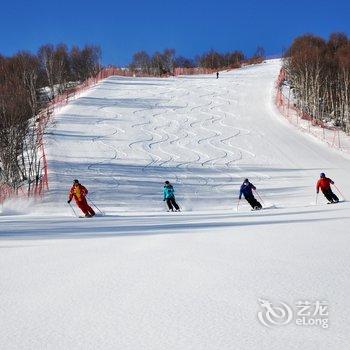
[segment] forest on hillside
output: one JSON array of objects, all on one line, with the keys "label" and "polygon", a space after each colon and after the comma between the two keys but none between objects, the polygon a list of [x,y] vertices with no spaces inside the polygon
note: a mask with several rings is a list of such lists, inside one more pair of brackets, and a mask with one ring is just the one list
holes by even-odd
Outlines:
[{"label": "forest on hillside", "polygon": [[304,112],[324,122],[331,122],[346,132],[350,134],[350,40],[345,33],[332,33],[328,40],[309,34],[296,37],[284,56],[283,67],[286,73],[287,82],[291,88],[293,95],[297,102],[298,108]]},{"label": "forest on hillside", "polygon": [[[99,47],[92,45],[81,48],[74,46],[69,50],[65,44],[55,45],[47,44],[40,47],[36,54],[24,51],[19,52],[10,57],[0,56],[0,186],[5,185],[16,191],[25,183],[28,191],[39,182],[41,174],[42,160],[38,151],[40,144],[43,130],[38,131],[46,126],[41,122],[43,116],[39,117],[40,113],[51,113],[47,106],[54,97],[70,86],[78,84],[99,71],[101,51]],[[50,117],[46,115],[45,121]]]}]

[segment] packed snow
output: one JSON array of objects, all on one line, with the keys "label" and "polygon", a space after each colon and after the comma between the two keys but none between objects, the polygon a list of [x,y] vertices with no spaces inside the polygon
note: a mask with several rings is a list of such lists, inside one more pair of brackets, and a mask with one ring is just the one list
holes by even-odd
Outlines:
[{"label": "packed snow", "polygon": [[[0,216],[0,349],[240,349],[348,349],[350,329],[349,320],[350,301],[348,297],[350,265],[349,244],[350,204],[346,201],[329,206],[321,193],[316,203],[315,184],[321,170],[334,180],[343,200],[350,197],[349,179],[350,165],[348,156],[297,130],[278,113],[273,103],[274,85],[280,66],[280,60],[271,60],[263,64],[221,73],[219,79],[214,75],[172,77],[167,79],[111,77],[101,82],[57,112],[46,136],[46,146],[49,162],[50,190],[42,201],[13,200],[3,204]],[[297,301],[327,301],[329,327],[290,324],[265,326],[258,320],[258,313],[264,310],[259,299],[267,300],[278,307],[282,301],[295,310]],[[89,198],[105,215],[89,219],[77,219],[67,203],[67,194],[75,177],[89,189]],[[256,186],[265,209],[253,212],[243,198],[237,207],[239,186],[246,177]],[[173,183],[182,213],[167,213],[161,190],[165,179]]]}]

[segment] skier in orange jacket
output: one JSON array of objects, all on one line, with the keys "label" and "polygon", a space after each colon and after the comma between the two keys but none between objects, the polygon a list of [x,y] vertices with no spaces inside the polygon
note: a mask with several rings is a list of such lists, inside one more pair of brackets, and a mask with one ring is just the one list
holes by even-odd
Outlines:
[{"label": "skier in orange jacket", "polygon": [[321,173],[320,175],[320,179],[317,181],[316,188],[317,193],[319,193],[319,189],[321,189],[322,192],[326,198],[329,202],[330,203],[335,203],[339,202],[339,199],[333,192],[330,185],[335,183],[334,182],[334,181],[329,178],[326,177],[325,173]]},{"label": "skier in orange jacket", "polygon": [[95,213],[93,209],[89,206],[86,200],[86,195],[88,194],[88,190],[82,185],[81,185],[77,179],[75,179],[69,193],[69,198],[67,202],[70,203],[73,198],[74,198],[78,207],[82,210],[85,215],[85,217],[91,217],[95,215]]}]

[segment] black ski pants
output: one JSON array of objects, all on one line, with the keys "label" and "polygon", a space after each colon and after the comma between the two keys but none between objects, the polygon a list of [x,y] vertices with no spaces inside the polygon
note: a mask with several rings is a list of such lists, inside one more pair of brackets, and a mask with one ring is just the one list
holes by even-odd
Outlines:
[{"label": "black ski pants", "polygon": [[173,211],[175,207],[175,210],[179,210],[179,207],[177,203],[176,202],[175,197],[171,197],[173,198],[167,198],[166,201],[167,205],[169,209],[169,210]]},{"label": "black ski pants", "polygon": [[254,210],[255,207],[257,207],[261,209],[262,207],[261,203],[255,199],[254,195],[249,195],[251,196],[247,195],[249,196],[245,196],[245,198]]},{"label": "black ski pants", "polygon": [[331,188],[330,188],[326,190],[324,190],[322,191],[324,195],[329,202],[338,202],[339,200],[339,199],[333,192]]}]

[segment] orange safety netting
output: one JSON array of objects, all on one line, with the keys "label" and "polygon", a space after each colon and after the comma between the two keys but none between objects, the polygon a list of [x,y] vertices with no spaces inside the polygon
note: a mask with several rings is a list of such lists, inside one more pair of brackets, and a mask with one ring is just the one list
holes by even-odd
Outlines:
[{"label": "orange safety netting", "polygon": [[340,128],[330,125],[321,120],[314,117],[298,108],[295,102],[291,98],[284,95],[282,90],[284,81],[286,80],[286,75],[284,70],[282,67],[276,82],[276,93],[275,102],[278,109],[283,116],[287,118],[289,122],[296,126],[301,130],[309,133],[328,144],[329,146],[349,152],[350,148],[346,144],[350,141],[345,139],[347,136],[342,132]]},{"label": "orange safety netting", "polygon": [[36,119],[36,132],[37,146],[39,154],[40,177],[36,179],[34,184],[29,184],[26,189],[23,186],[16,190],[6,184],[0,184],[0,203],[4,202],[7,198],[20,195],[23,196],[43,196],[45,190],[49,190],[48,171],[48,165],[45,151],[44,136],[45,127],[54,111],[59,108],[68,103],[70,99],[74,98],[78,94],[86,90],[100,81],[112,75],[132,76],[131,71],[119,69],[118,68],[110,67],[101,70],[96,76],[89,78],[80,84],[72,88],[67,89],[63,93],[56,96],[51,100],[46,109],[39,113]]}]

